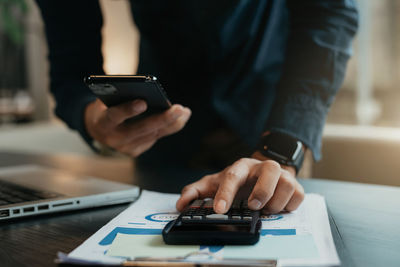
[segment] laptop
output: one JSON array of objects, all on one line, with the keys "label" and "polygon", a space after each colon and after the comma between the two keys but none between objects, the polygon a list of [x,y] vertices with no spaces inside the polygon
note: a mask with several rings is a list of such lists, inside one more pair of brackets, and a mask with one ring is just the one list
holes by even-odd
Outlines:
[{"label": "laptop", "polygon": [[140,191],[138,187],[88,176],[82,176],[65,171],[36,165],[26,165],[22,166],[3,168],[0,169],[0,220],[6,220],[14,218],[71,210],[82,209],[101,206],[110,205],[134,201],[139,197]]}]

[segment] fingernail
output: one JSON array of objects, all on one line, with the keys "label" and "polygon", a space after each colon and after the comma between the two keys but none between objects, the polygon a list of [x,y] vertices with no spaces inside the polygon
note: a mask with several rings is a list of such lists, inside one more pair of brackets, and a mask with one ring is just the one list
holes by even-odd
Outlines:
[{"label": "fingernail", "polygon": [[226,201],[224,200],[220,200],[217,202],[216,209],[218,212],[224,212],[226,207]]},{"label": "fingernail", "polygon": [[256,210],[260,209],[261,207],[261,202],[259,200],[255,199],[251,200],[248,204],[249,208]]},{"label": "fingernail", "polygon": [[187,121],[191,116],[191,114],[190,113],[186,113],[182,116],[184,116],[184,120]]},{"label": "fingernail", "polygon": [[180,108],[176,108],[172,113],[171,115],[170,113],[170,117],[173,121],[174,120],[178,118],[182,115],[182,109]]},{"label": "fingernail", "polygon": [[187,108],[184,108],[187,112],[189,116],[192,114],[191,109]]},{"label": "fingernail", "polygon": [[140,101],[135,101],[134,104],[134,110],[137,112],[141,112],[145,110],[146,108],[146,106],[144,102],[139,100]]}]

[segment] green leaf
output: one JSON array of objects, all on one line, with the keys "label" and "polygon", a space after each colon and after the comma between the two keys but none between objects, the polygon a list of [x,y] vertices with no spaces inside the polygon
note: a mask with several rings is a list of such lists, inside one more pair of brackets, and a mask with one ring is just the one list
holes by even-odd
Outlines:
[{"label": "green leaf", "polygon": [[1,0],[0,2],[1,16],[2,22],[1,24],[5,33],[10,39],[13,42],[17,45],[23,44],[24,38],[24,30],[23,25],[19,22],[17,18],[15,18],[12,11],[16,8],[20,11],[21,14],[26,14],[28,10],[28,7],[25,0]]}]

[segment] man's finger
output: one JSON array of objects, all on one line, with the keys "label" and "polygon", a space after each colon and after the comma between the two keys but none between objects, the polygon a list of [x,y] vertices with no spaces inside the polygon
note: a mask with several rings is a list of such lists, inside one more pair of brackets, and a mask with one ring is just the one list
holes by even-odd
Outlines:
[{"label": "man's finger", "polygon": [[215,182],[215,178],[216,174],[212,174],[214,175],[209,175],[204,177],[198,181],[184,187],[181,193],[181,196],[177,202],[176,207],[178,211],[182,211],[191,201],[197,199],[201,199],[214,196],[217,188],[217,184]]},{"label": "man's finger", "polygon": [[280,164],[276,162],[271,160],[267,160],[259,164],[257,172],[258,176],[258,179],[248,199],[248,204],[249,208],[254,210],[258,210],[265,206],[266,203],[270,200],[273,195],[278,182],[279,178],[281,174],[281,169]]},{"label": "man's finger", "polygon": [[158,138],[173,134],[181,130],[185,125],[189,119],[191,115],[191,111],[188,109],[186,109],[185,113],[181,116],[177,118],[174,122],[168,125],[163,128],[159,129],[158,134]]},{"label": "man's finger", "polygon": [[224,213],[228,210],[231,205],[234,198],[238,190],[246,181],[249,175],[250,170],[251,160],[243,158],[235,162],[234,164],[227,168],[219,174],[221,182],[219,185],[217,192],[214,199],[214,211],[217,213]]},{"label": "man's finger", "polygon": [[142,120],[136,122],[129,125],[124,125],[124,134],[127,136],[132,136],[132,140],[137,136],[143,136],[159,130],[175,122],[179,118],[185,114],[190,113],[190,110],[181,106],[176,104],[171,107],[170,109],[162,113],[153,115],[147,118],[143,118]]},{"label": "man's finger", "polygon": [[141,144],[134,149],[133,150],[131,153],[131,156],[136,157],[137,157],[143,153],[144,152],[151,148],[151,147],[158,141],[153,139],[153,140]]},{"label": "man's finger", "polygon": [[291,198],[287,204],[285,208],[285,210],[289,211],[293,211],[297,209],[300,205],[304,199],[305,195],[304,194],[304,190],[302,186],[296,181],[296,184],[294,193],[293,193]]},{"label": "man's finger", "polygon": [[273,214],[277,213],[283,210],[288,203],[292,196],[295,190],[295,178],[291,176],[289,172],[282,170],[282,173],[275,190],[274,193],[273,197],[269,200],[263,210],[264,213]]},{"label": "man's finger", "polygon": [[135,140],[128,144],[123,145],[119,147],[117,147],[117,150],[121,152],[129,155],[133,157],[137,157],[138,156],[147,150],[156,143],[157,139],[157,133],[155,132],[148,135],[139,138]]},{"label": "man's finger", "polygon": [[119,148],[127,146],[131,144],[140,142],[144,138],[155,133],[158,135],[153,138],[158,139],[164,134],[160,132],[163,127],[168,127],[165,125],[172,125],[186,115],[178,116],[178,119],[174,119],[175,113],[183,112],[183,114],[189,113],[190,115],[190,110],[179,105],[174,105],[171,111],[169,110],[160,114],[156,114],[148,117],[136,122],[128,124],[121,124],[115,129],[114,134],[109,136],[108,139],[109,139],[107,144],[117,148],[120,152]]},{"label": "man's finger", "polygon": [[138,99],[131,102],[124,103],[117,106],[111,107],[106,110],[105,111],[102,121],[102,123],[109,125],[115,126],[120,124],[126,120],[133,117],[138,115],[144,112],[147,108],[146,102]]}]

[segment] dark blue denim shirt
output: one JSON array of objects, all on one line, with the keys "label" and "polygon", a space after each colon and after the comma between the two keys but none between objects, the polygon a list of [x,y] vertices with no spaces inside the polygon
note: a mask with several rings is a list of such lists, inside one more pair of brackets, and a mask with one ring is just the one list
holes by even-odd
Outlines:
[{"label": "dark blue denim shirt", "polygon": [[[244,0],[240,1],[228,0],[131,0],[131,10],[136,24],[140,32],[140,54],[138,74],[153,74],[158,77],[173,102],[189,106],[193,112],[192,118],[182,133],[163,139],[151,149],[162,155],[161,150],[168,150],[172,147],[164,144],[173,144],[175,149],[165,153],[185,153],[189,148],[194,149],[197,141],[203,134],[222,123],[238,135],[250,148],[254,148],[263,132],[267,130],[284,132],[302,141],[313,153],[315,159],[320,159],[321,136],[327,112],[343,80],[347,62],[351,53],[351,44],[358,26],[358,14],[353,0]],[[91,142],[84,125],[83,114],[85,106],[95,98],[82,82],[84,75],[102,73],[101,36],[102,16],[98,1],[67,1],[37,0],[44,18],[49,49],[51,88],[57,102],[56,114],[72,128],[78,130],[87,142]]]}]

